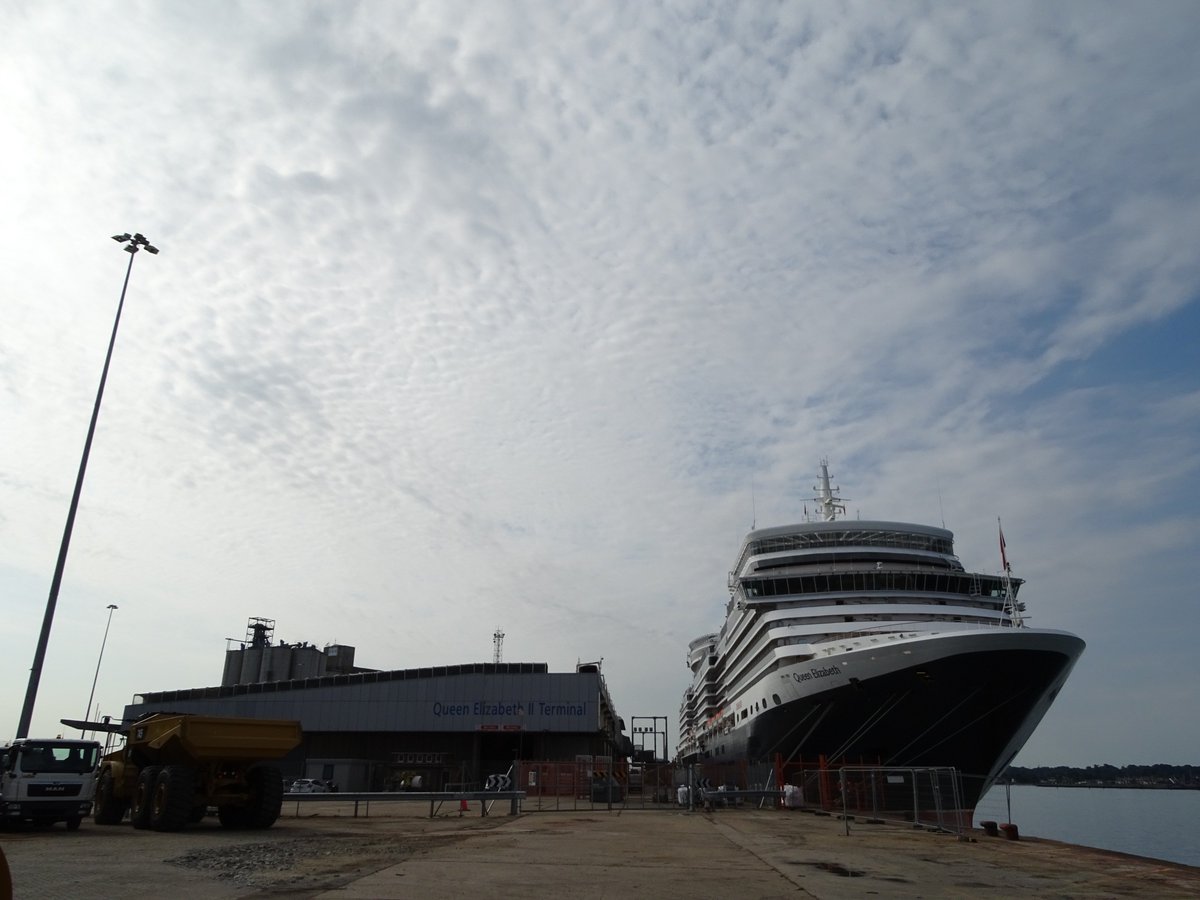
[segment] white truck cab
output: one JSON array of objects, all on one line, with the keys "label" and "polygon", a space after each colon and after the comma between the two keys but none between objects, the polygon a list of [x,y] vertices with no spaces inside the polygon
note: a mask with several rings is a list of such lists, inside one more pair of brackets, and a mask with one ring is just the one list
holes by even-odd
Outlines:
[{"label": "white truck cab", "polygon": [[90,814],[94,797],[96,772],[101,746],[95,741],[63,739],[39,739],[21,738],[0,749],[0,824],[31,822],[42,824],[65,822],[68,830],[77,830],[83,818]]}]

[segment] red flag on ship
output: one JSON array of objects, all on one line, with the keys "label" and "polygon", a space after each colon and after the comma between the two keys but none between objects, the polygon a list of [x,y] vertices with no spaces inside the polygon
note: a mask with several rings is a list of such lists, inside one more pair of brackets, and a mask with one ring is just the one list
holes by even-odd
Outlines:
[{"label": "red flag on ship", "polygon": [[999,539],[1002,564],[1004,571],[1008,572],[1010,569],[1006,556],[1006,545],[1003,533],[1002,526],[999,529]]}]

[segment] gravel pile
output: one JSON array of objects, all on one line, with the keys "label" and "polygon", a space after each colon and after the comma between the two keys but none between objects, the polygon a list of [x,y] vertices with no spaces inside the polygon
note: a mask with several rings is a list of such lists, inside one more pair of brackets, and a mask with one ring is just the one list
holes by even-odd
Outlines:
[{"label": "gravel pile", "polygon": [[264,888],[281,886],[329,889],[402,860],[413,853],[413,844],[394,839],[328,835],[275,842],[264,842],[193,851],[165,861],[184,868],[207,871],[219,879],[226,879],[240,886]]}]

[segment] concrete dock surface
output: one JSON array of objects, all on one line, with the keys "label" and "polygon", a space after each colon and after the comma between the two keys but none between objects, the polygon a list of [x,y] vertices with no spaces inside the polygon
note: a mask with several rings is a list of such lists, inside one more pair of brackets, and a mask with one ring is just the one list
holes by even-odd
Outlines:
[{"label": "concrete dock surface", "polygon": [[183,832],[164,834],[86,823],[79,831],[49,830],[0,833],[17,900],[74,898],[277,898],[343,900],[350,898],[512,898],[567,897],[571,900],[630,897],[843,898],[1053,897],[1057,898],[1200,897],[1200,869],[1023,836],[1016,842],[974,831],[965,838],[892,824],[847,823],[794,810],[727,809],[710,812],[671,810],[533,812],[517,816],[444,813],[433,819],[421,804],[397,804],[354,818],[352,807],[334,804],[294,809],[266,832],[224,831],[211,819]]}]

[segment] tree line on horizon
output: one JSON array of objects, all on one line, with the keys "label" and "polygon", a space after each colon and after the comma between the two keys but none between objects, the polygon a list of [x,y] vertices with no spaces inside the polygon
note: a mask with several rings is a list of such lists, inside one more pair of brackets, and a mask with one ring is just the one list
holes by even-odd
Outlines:
[{"label": "tree line on horizon", "polygon": [[1126,765],[1118,767],[1110,764],[1096,764],[1085,767],[1057,766],[1044,766],[1030,767],[1010,766],[1001,780],[1019,784],[1053,784],[1068,785],[1091,784],[1120,785],[1153,785],[1191,787],[1200,787],[1200,766],[1158,763],[1146,765]]}]

